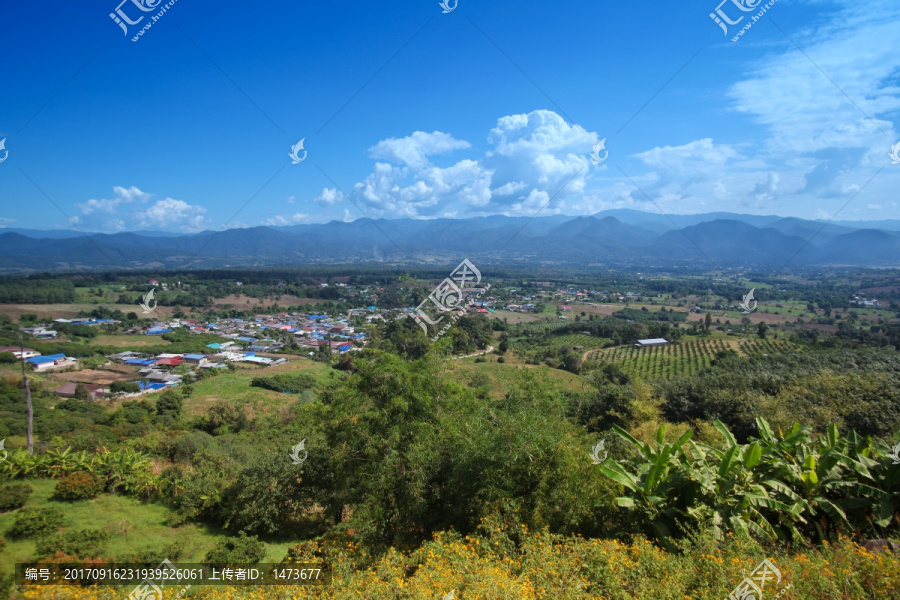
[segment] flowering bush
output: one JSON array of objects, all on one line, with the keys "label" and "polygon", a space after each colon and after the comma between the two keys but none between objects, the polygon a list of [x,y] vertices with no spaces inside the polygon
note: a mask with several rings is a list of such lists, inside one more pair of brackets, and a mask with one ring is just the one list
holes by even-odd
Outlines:
[{"label": "flowering bush", "polygon": [[[729,535],[719,543],[710,537],[684,543],[679,553],[671,553],[640,537],[631,543],[529,531],[525,526],[485,519],[476,534],[464,536],[454,532],[441,532],[409,554],[392,549],[363,568],[370,558],[348,530],[341,539],[305,543],[288,553],[293,560],[322,560],[334,577],[330,586],[300,586],[286,589],[279,586],[249,587],[192,586],[188,596],[197,600],[282,600],[286,598],[326,600],[374,599],[435,600],[454,590],[456,600],[494,600],[501,598],[580,600],[722,600],[767,557],[781,573],[781,580],[765,588],[766,599],[789,587],[783,600],[819,600],[823,598],[900,600],[900,561],[887,554],[871,554],[846,538],[813,548],[764,547],[748,539]],[[54,600],[120,600],[125,594],[113,588],[52,587]],[[25,600],[48,599],[47,588],[34,588],[20,595]]]}]

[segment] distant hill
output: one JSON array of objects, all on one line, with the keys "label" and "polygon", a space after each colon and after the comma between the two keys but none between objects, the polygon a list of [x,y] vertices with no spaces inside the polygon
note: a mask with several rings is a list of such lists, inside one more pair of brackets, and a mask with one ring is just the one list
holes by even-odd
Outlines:
[{"label": "distant hill", "polygon": [[16,272],[151,268],[212,268],[348,262],[414,263],[426,258],[451,261],[465,257],[484,262],[531,262],[586,265],[683,267],[768,268],[840,265],[845,266],[900,266],[900,233],[893,228],[897,222],[886,222],[886,227],[854,227],[852,222],[830,223],[795,218],[717,213],[694,215],[663,215],[630,210],[610,210],[591,216],[508,217],[499,215],[466,219],[384,219],[273,227],[257,227],[182,235],[162,232],[94,233],[0,229],[0,271]]}]

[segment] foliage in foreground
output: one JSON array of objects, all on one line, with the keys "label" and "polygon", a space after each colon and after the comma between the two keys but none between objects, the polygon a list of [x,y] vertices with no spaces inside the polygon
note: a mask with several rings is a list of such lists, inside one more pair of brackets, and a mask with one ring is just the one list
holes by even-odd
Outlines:
[{"label": "foliage in foreground", "polygon": [[666,544],[692,530],[711,528],[717,540],[730,530],[774,540],[791,541],[814,538],[821,540],[837,534],[862,531],[874,538],[893,524],[900,505],[900,466],[890,462],[886,445],[853,433],[841,438],[835,425],[829,426],[827,435],[812,437],[810,428],[797,424],[786,434],[775,434],[764,419],[756,420],[760,438],[741,445],[720,421],[713,424],[725,440],[718,447],[693,442],[691,429],[675,442],[665,442],[665,427],[660,427],[655,443],[642,443],[617,426],[612,429],[634,452],[627,461],[608,460],[599,470],[623,486],[625,493],[616,502],[630,512],[628,523]]},{"label": "foliage in foreground", "polygon": [[[193,586],[187,596],[199,600],[235,599],[278,600],[285,598],[332,600],[371,598],[394,600],[435,600],[454,590],[458,600],[494,600],[503,598],[576,600],[721,600],[767,557],[782,573],[782,580],[771,588],[771,597],[790,584],[784,599],[900,600],[900,561],[888,554],[872,554],[844,538],[817,548],[766,548],[746,539],[729,536],[719,544],[708,537],[684,544],[681,552],[670,553],[641,538],[629,544],[613,540],[588,539],[532,531],[506,520],[485,520],[474,534],[441,533],[408,554],[391,549],[369,568],[359,568],[360,556],[365,554],[352,536],[321,543],[311,542],[293,548],[291,559],[320,561],[333,572],[333,584],[326,587],[290,587],[269,586],[260,588]],[[81,589],[61,586],[52,588],[54,600],[120,600],[131,590],[107,587]],[[22,600],[47,599],[46,587],[12,596]]]},{"label": "foliage in foreground", "polygon": [[90,475],[98,480],[105,490],[148,497],[156,490],[156,479],[152,473],[150,459],[145,455],[130,449],[120,449],[113,451],[103,448],[100,452],[90,453],[85,451],[75,452],[69,447],[64,450],[53,449],[44,454],[28,454],[23,448],[10,453],[7,460],[0,464],[0,476],[11,479],[36,477],[63,478],[77,473]]}]

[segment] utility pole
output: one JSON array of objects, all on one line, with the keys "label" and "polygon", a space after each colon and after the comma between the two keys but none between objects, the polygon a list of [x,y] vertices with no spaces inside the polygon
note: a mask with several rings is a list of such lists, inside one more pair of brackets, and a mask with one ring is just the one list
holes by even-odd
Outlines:
[{"label": "utility pole", "polygon": [[27,451],[29,455],[33,455],[33,410],[29,382],[26,374],[24,352],[24,347],[21,334],[19,331],[18,336],[20,343],[20,357],[23,381],[26,394],[26,412],[27,422],[26,426],[27,444]]}]

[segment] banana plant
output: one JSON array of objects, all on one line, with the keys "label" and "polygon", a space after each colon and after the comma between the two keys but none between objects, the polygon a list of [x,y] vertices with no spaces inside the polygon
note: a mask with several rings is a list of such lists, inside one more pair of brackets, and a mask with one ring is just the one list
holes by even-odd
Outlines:
[{"label": "banana plant", "polygon": [[684,448],[693,433],[690,429],[674,443],[665,443],[665,426],[659,428],[655,443],[648,444],[642,443],[618,426],[613,426],[613,432],[637,451],[637,457],[631,459],[627,466],[610,459],[600,467],[602,473],[623,486],[630,494],[616,499],[618,505],[645,516],[659,540],[664,543],[672,537],[672,530],[691,517],[683,506],[670,502],[673,492],[683,487],[686,477],[685,467],[687,462]]},{"label": "banana plant", "polygon": [[849,531],[869,527],[888,527],[894,518],[900,494],[900,468],[881,459],[887,449],[853,433],[841,438],[836,426],[830,425],[825,435],[814,439],[810,428],[795,424],[787,434],[775,434],[765,420],[757,418],[758,438],[741,445],[721,422],[713,422],[723,439],[721,444],[713,446],[692,442],[689,432],[673,444],[664,443],[665,428],[660,428],[655,444],[643,444],[616,426],[613,431],[637,451],[635,457],[621,463],[612,459],[599,468],[604,474],[623,486],[624,495],[617,499],[618,505],[642,517],[658,536],[670,536],[674,525],[711,527],[717,538],[732,530],[770,539],[800,539],[809,535],[825,538],[831,529]]}]

